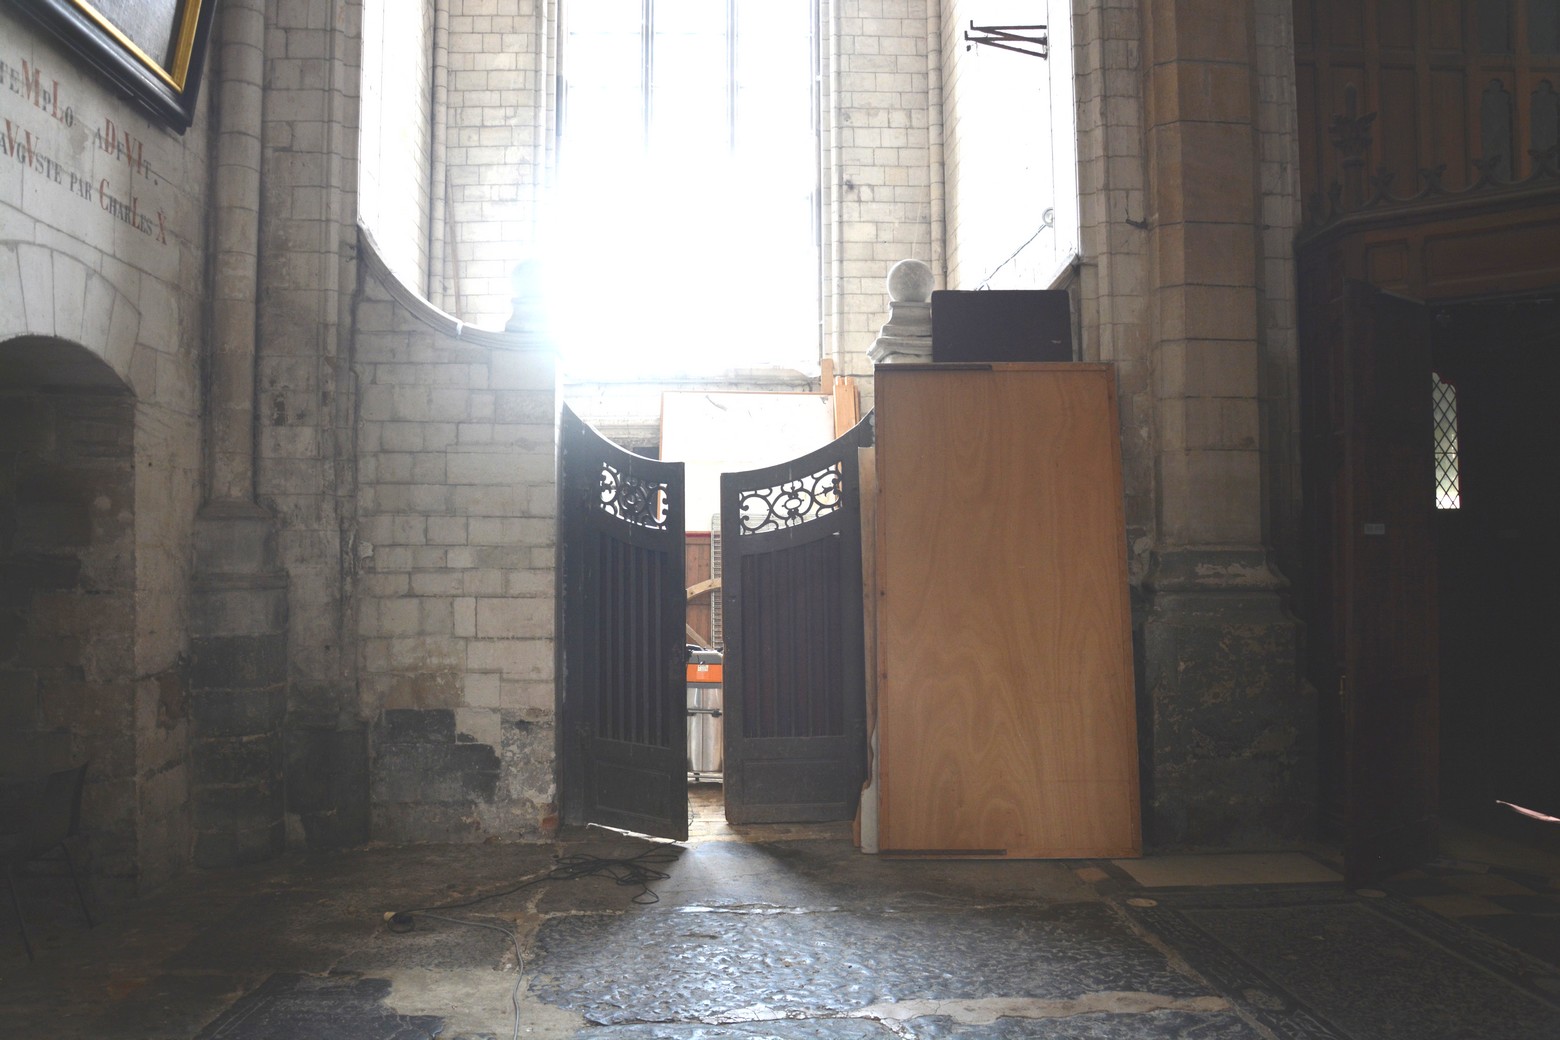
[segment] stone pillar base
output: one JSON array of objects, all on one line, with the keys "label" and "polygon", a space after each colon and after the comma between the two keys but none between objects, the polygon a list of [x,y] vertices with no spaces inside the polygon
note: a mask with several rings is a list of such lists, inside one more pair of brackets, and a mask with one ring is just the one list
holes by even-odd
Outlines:
[{"label": "stone pillar base", "polygon": [[282,725],[286,708],[288,575],[277,565],[274,525],[271,514],[249,502],[217,502],[204,508],[196,521],[196,566],[193,580],[190,697],[192,736],[194,826],[194,862],[201,867],[221,867],[268,859],[285,847]]},{"label": "stone pillar base", "polygon": [[1144,681],[1139,694],[1146,838],[1152,848],[1264,849],[1314,837],[1317,799],[1315,696],[1301,676],[1302,624],[1284,608],[1283,581],[1270,569],[1262,551],[1180,550],[1158,555],[1144,586],[1149,606],[1142,626]]}]

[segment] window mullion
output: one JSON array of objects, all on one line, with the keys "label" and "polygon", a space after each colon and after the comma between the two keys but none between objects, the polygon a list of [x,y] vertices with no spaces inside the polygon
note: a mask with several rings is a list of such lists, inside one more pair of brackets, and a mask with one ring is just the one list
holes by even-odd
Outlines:
[{"label": "window mullion", "polygon": [[737,54],[737,35],[739,28],[737,21],[736,0],[725,0],[726,82],[728,151],[735,151],[737,139],[736,123],[737,119],[738,87]]},{"label": "window mullion", "polygon": [[649,150],[650,138],[654,107],[654,78],[655,0],[642,0],[641,35],[641,83],[642,125],[642,149]]}]

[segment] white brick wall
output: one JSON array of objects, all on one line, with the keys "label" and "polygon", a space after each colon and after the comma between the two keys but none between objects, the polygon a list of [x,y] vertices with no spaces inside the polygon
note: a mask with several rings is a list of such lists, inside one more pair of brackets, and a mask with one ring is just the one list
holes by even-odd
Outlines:
[{"label": "white brick wall", "polygon": [[[557,365],[552,353],[524,335],[479,332],[442,322],[429,308],[392,289],[375,263],[367,262],[356,312],[359,474],[355,555],[360,712],[372,719],[387,709],[452,709],[460,732],[499,751],[503,771],[497,800],[477,805],[478,820],[466,836],[536,837],[553,800],[551,743],[523,735],[533,727],[549,728],[554,714],[554,600],[555,594]],[[375,805],[375,836],[419,838],[415,814]]]},{"label": "white brick wall", "polygon": [[[928,125],[927,0],[824,0],[820,5],[826,51],[823,66],[824,143],[822,156],[824,207],[823,285],[826,351],[842,375],[871,374],[867,353],[887,317],[886,275],[893,264],[907,257],[932,261],[931,158]],[[864,387],[864,396],[870,404],[870,387]]]},{"label": "white brick wall", "polygon": [[447,160],[446,261],[440,290],[449,310],[463,320],[487,328],[501,328],[510,311],[510,275],[516,263],[532,254],[538,194],[547,179],[552,85],[548,57],[555,18],[553,0],[450,0]]}]

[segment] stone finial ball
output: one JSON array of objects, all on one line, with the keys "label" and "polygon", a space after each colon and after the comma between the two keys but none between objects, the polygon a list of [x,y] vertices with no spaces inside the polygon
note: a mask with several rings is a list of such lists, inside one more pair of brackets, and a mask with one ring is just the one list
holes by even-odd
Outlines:
[{"label": "stone finial ball", "polygon": [[892,267],[887,276],[887,289],[890,300],[896,302],[928,302],[935,285],[935,277],[929,265],[923,261],[915,259],[907,259],[899,262]]}]

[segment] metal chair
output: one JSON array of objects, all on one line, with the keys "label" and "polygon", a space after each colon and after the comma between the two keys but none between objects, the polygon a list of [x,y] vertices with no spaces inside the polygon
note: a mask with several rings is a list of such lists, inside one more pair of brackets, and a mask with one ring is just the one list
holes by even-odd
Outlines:
[{"label": "metal chair", "polygon": [[15,884],[15,871],[28,862],[42,858],[58,849],[62,853],[89,929],[93,923],[66,840],[75,835],[78,827],[86,763],[40,776],[17,778],[0,778],[0,859],[29,959],[33,959],[34,952]]}]

